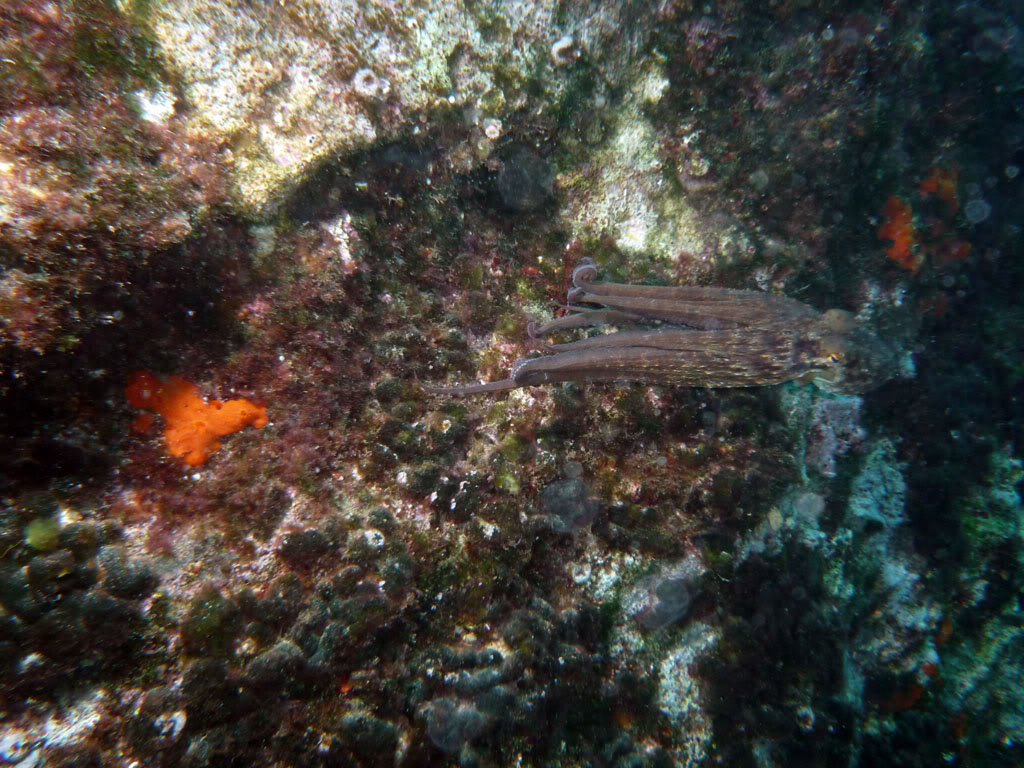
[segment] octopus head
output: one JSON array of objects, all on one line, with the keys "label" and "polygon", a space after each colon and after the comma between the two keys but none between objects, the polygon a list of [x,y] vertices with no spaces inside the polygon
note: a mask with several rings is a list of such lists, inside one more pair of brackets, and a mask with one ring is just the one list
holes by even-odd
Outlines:
[{"label": "octopus head", "polygon": [[859,324],[853,316],[841,310],[829,310],[822,318],[823,332],[819,340],[820,358],[824,367],[814,372],[812,379],[821,389],[836,394],[860,394],[873,390],[898,374],[898,357],[895,349],[876,335]]}]

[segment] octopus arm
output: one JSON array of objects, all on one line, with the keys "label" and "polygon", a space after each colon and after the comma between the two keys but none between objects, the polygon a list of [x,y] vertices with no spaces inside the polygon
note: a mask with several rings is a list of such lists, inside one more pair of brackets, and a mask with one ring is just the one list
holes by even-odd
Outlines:
[{"label": "octopus arm", "polygon": [[615,346],[573,348],[554,355],[519,361],[513,371],[513,378],[518,386],[533,386],[568,381],[610,381],[625,380],[713,387],[741,387],[774,384],[793,378],[794,374],[789,365],[772,350],[747,349],[742,355],[734,354],[736,350],[721,346],[682,345],[677,349],[649,346]]},{"label": "octopus arm", "polygon": [[596,327],[604,325],[632,325],[644,323],[644,318],[638,314],[621,312],[614,310],[581,310],[577,307],[571,306],[567,308],[578,312],[578,314],[568,315],[555,319],[538,327],[531,323],[528,330],[530,337],[536,339],[560,331],[588,327]]},{"label": "octopus arm", "polygon": [[454,396],[463,396],[499,392],[519,388],[523,385],[510,378],[502,380],[477,384],[448,387],[438,387],[422,385],[423,390],[430,393]]},{"label": "octopus arm", "polygon": [[650,348],[702,354],[710,350],[720,350],[724,353],[732,354],[740,344],[735,331],[725,330],[709,330],[661,329],[659,330],[634,330],[609,333],[562,344],[549,345],[548,350],[556,352],[565,352],[586,349],[611,349],[623,347]]},{"label": "octopus arm", "polygon": [[[789,298],[755,291],[682,287],[633,286],[608,283],[591,283],[576,291],[572,297],[573,301],[593,303],[638,315],[648,320],[657,320],[701,329],[773,327],[789,322],[797,322],[819,317],[816,311]],[[641,293],[633,292],[636,288],[644,289]]]}]

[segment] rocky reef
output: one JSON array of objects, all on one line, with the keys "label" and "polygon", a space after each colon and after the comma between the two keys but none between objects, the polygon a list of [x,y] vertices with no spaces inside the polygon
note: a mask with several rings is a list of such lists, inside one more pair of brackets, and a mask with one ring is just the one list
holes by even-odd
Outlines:
[{"label": "rocky reef", "polygon": [[[923,3],[453,2],[0,0],[0,646],[0,763],[34,766],[435,766],[1004,766],[1024,763],[1022,650],[1024,321],[1022,48],[1019,11],[1009,3]],[[527,328],[563,315],[574,268],[589,258],[609,283],[758,290],[788,296],[816,310],[843,308],[897,353],[898,376],[858,396],[830,394],[807,382],[721,389],[580,380],[461,400],[424,391],[423,383],[497,380],[538,349]]]}]

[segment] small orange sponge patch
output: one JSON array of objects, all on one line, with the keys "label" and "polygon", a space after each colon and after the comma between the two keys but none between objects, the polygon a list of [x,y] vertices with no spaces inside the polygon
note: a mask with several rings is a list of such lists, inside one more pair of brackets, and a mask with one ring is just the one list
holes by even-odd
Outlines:
[{"label": "small orange sponge patch", "polygon": [[877,232],[880,239],[892,241],[892,245],[885,250],[889,257],[905,269],[916,272],[921,267],[922,257],[915,250],[917,235],[914,225],[912,207],[899,197],[893,196],[887,201],[883,210],[884,222]]},{"label": "small orange sponge patch", "polygon": [[[166,443],[171,454],[180,457],[191,467],[204,464],[210,454],[221,448],[218,438],[239,431],[248,426],[260,428],[268,423],[265,406],[255,404],[241,398],[224,402],[215,400],[206,403],[195,384],[180,376],[170,376],[162,380],[148,372],[141,371],[135,373],[125,390],[128,401],[134,407],[156,412],[164,418]],[[133,425],[133,431],[144,432],[153,424],[153,413],[141,413]]]}]

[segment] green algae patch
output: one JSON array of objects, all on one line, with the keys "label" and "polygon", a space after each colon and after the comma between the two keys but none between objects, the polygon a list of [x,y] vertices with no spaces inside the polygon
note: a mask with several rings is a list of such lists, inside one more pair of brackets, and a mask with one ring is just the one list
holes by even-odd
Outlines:
[{"label": "green algae patch", "polygon": [[209,586],[202,589],[191,602],[186,616],[181,626],[181,635],[186,651],[192,654],[226,656],[232,655],[234,639],[240,627],[240,615],[237,605],[223,595],[215,587]]},{"label": "green algae patch", "polygon": [[521,487],[517,477],[512,471],[503,471],[495,474],[495,484],[497,488],[509,494],[516,495],[520,493]]},{"label": "green algae patch", "polygon": [[37,518],[26,525],[24,532],[25,545],[38,552],[48,552],[56,548],[59,540],[60,526],[57,521],[47,518]]},{"label": "green algae patch", "polygon": [[[494,333],[499,338],[510,341],[522,341],[526,336],[526,325],[525,320],[521,313],[515,312],[510,312],[502,315],[498,318],[494,327]],[[523,290],[519,290],[519,293],[523,294]],[[520,282],[525,284],[525,280]]]},{"label": "green algae patch", "polygon": [[502,440],[500,448],[502,458],[510,464],[518,464],[523,462],[527,458],[530,447],[530,441],[519,435],[509,434]]}]

